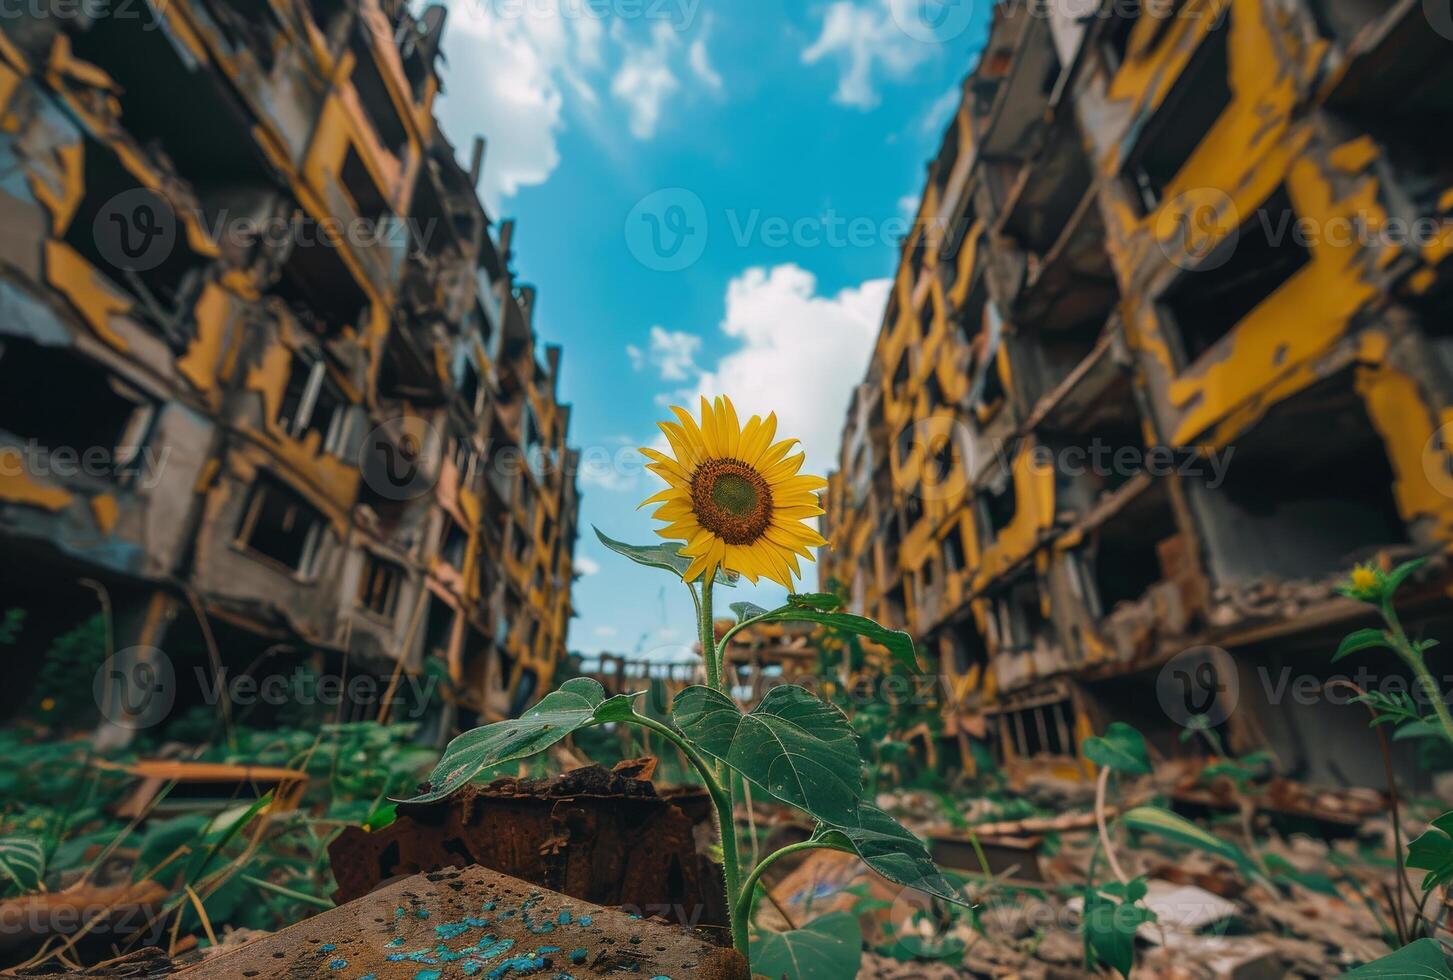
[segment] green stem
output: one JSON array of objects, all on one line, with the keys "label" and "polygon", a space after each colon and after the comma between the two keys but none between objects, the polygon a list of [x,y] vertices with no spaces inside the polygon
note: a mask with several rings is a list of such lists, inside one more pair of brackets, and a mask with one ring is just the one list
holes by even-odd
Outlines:
[{"label": "green stem", "polygon": [[246,874],[238,874],[240,879],[256,887],[323,909],[334,909],[334,904],[326,899],[304,893]]},{"label": "green stem", "polygon": [[[733,945],[742,956],[750,961],[747,924],[736,912],[741,891],[741,877],[739,850],[734,819],[734,796],[729,772],[723,766],[718,768],[716,782],[721,794],[713,797],[717,812],[722,852],[726,903],[730,921]],[[721,656],[714,636],[714,618],[712,598],[715,573],[713,568],[703,580],[698,611],[700,640],[707,667],[708,685],[714,690],[725,693]]]},{"label": "green stem", "polygon": [[733,945],[744,958],[748,957],[749,951],[746,923],[735,915],[736,898],[740,893],[740,867],[734,823],[732,796],[729,783],[719,779],[713,766],[678,732],[668,726],[646,716],[635,714],[629,721],[656,732],[680,749],[700,775],[716,810],[721,838],[726,895]]},{"label": "green stem", "polygon": [[769,866],[781,858],[793,853],[814,849],[827,849],[844,851],[848,849],[819,840],[808,840],[785,846],[762,859],[746,879],[739,897],[735,918],[745,922],[749,921],[756,886],[760,877]]},{"label": "green stem", "polygon": [[1412,669],[1419,684],[1430,702],[1449,743],[1453,745],[1453,716],[1435,679],[1427,666],[1421,651],[1416,649],[1406,635],[1391,602],[1385,600],[1381,606],[1381,610],[1391,629],[1399,653]]},{"label": "green stem", "polygon": [[712,598],[714,579],[714,570],[702,583],[701,597],[698,607],[698,626],[702,651],[706,665],[708,686],[717,691],[723,691],[721,665],[714,633],[713,603]]}]

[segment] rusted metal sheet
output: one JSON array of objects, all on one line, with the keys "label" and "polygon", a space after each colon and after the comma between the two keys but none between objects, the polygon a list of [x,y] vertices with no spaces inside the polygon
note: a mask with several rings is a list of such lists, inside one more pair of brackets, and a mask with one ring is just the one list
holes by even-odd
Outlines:
[{"label": "rusted metal sheet", "polygon": [[686,980],[748,980],[747,964],[736,951],[713,945],[699,934],[563,895],[487,869],[474,867],[411,876],[234,951],[180,971],[175,976],[198,980],[246,978],[420,980],[536,976],[582,980],[625,975]]},{"label": "rusted metal sheet", "polygon": [[619,906],[690,926],[723,927],[727,921],[718,868],[697,852],[698,829],[709,836],[710,800],[703,791],[681,791],[663,799],[649,782],[591,765],[547,780],[498,779],[484,786],[468,786],[447,801],[420,805],[400,804],[396,822],[375,832],[349,827],[328,849],[341,901],[355,899],[395,876],[472,862],[587,901]]}]

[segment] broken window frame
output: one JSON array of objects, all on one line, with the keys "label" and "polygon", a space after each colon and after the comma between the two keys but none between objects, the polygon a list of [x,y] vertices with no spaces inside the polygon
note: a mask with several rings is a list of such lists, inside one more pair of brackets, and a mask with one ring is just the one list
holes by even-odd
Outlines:
[{"label": "broken window frame", "polygon": [[391,622],[397,617],[406,571],[401,565],[365,549],[363,553],[363,564],[355,597],[356,608],[365,614],[381,620]]},{"label": "broken window frame", "polygon": [[[337,457],[343,454],[351,428],[352,414],[349,410],[349,403],[340,388],[328,376],[328,367],[323,357],[305,350],[295,350],[292,355],[288,385],[289,389],[300,367],[305,365],[308,372],[297,407],[292,413],[295,417],[291,419],[285,417],[287,396],[287,387],[279,406],[276,421],[291,439],[302,440],[309,431],[317,431],[320,436],[319,451]],[[316,426],[314,417],[324,390],[335,405],[325,426]]]},{"label": "broken window frame", "polygon": [[[326,542],[327,522],[323,515],[284,483],[270,476],[260,476],[250,487],[247,502],[233,542],[235,547],[252,557],[274,566],[300,581],[310,582],[316,580]],[[294,533],[294,525],[299,518],[308,519],[309,523],[304,533],[297,566],[293,566],[283,559],[259,549],[254,543],[260,519],[269,494],[275,494],[284,499],[286,516],[282,522],[281,533],[289,535]]]}]

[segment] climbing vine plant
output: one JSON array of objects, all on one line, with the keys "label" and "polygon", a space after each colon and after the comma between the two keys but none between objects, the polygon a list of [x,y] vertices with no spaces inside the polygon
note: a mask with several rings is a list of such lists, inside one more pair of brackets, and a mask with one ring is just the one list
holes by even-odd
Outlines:
[{"label": "climbing vine plant", "polygon": [[[840,610],[836,595],[815,593],[789,595],[786,604],[770,611],[746,602],[731,604],[737,621],[718,642],[713,629],[714,589],[736,586],[738,575],[719,569],[710,579],[685,583],[695,602],[707,683],[686,688],[675,697],[669,721],[659,721],[635,710],[640,693],[606,696],[601,684],[590,678],[572,678],[520,717],[474,729],[454,739],[433,771],[424,791],[410,802],[426,802],[446,798],[491,766],[537,754],[574,732],[597,725],[628,724],[648,729],[678,747],[695,769],[711,797],[719,823],[732,944],[744,957],[775,958],[779,950],[820,941],[814,922],[792,932],[749,937],[749,921],[762,873],[786,854],[817,848],[851,852],[887,879],[954,904],[968,904],[935,865],[926,846],[889,814],[869,802],[855,735],[844,712],[799,685],[774,686],[751,711],[741,711],[724,679],[723,651],[740,629],[766,622],[807,621],[854,633],[884,645],[907,669],[919,670],[911,637]],[[735,832],[733,775],[776,800],[805,812],[817,823],[811,838],[764,856],[754,867],[745,868]],[[682,578],[691,562],[674,545],[632,546],[597,533],[605,546],[631,560]]]}]

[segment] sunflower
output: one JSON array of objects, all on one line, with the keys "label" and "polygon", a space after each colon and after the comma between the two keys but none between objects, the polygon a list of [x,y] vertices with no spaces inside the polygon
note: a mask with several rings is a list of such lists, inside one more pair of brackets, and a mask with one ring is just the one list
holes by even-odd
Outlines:
[{"label": "sunflower", "polygon": [[828,485],[820,476],[798,475],[805,454],[788,455],[797,439],[775,440],[777,421],[774,412],[764,420],[753,415],[743,427],[730,400],[719,396],[712,404],[702,397],[699,424],[684,407],[671,408],[679,421],[659,423],[675,456],[647,448],[640,449],[651,461],[647,467],[667,482],[668,486],[640,505],[660,504],[653,516],[668,523],[656,532],[664,538],[684,540],[680,553],[692,560],[683,577],[688,582],[705,576],[708,581],[718,568],[741,573],[754,583],[762,576],[791,589],[793,576],[800,576],[798,557],[813,561],[811,549],[827,542],[803,522],[823,513],[815,492]]}]

